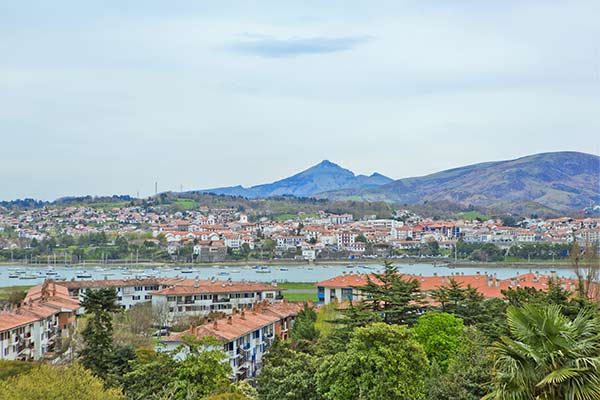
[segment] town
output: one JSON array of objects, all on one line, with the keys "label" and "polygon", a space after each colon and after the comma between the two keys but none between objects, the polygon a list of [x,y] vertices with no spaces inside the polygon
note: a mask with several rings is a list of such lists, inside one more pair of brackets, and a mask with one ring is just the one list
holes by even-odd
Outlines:
[{"label": "town", "polygon": [[577,218],[567,217],[546,219],[509,217],[495,218],[473,212],[459,219],[445,220],[424,217],[400,208],[386,216],[370,215],[334,214],[322,210],[311,214],[303,213],[278,215],[273,218],[255,215],[232,208],[201,208],[174,212],[160,207],[125,206],[97,208],[85,206],[16,210],[0,209],[0,261],[23,263],[59,264],[121,262],[192,262],[205,263],[254,259],[271,260],[342,260],[350,258],[431,257],[459,258],[480,261],[494,261],[532,259],[554,260],[568,257],[570,243],[577,243],[581,246],[597,246],[600,242],[600,218]]}]

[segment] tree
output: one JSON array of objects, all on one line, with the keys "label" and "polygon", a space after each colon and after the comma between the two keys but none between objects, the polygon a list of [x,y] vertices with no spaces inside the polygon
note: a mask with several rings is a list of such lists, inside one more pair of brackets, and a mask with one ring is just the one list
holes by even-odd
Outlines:
[{"label": "tree", "polygon": [[[229,377],[231,370],[223,351],[221,342],[211,337],[197,339],[193,337],[185,337],[184,343],[173,352],[163,352],[159,353],[149,352],[138,353],[138,358],[132,364],[130,372],[126,373],[122,380],[124,389],[129,399],[136,400],[155,400],[170,399],[177,400],[200,399],[206,396],[227,392],[230,387]],[[176,356],[185,354],[185,358]]]},{"label": "tree", "polygon": [[480,400],[489,390],[489,383],[491,379],[492,361],[487,352],[486,339],[476,328],[466,328],[460,339],[460,344],[456,351],[451,357],[448,364],[448,369],[446,373],[433,376],[428,385],[429,389],[428,400]]},{"label": "tree", "polygon": [[367,238],[361,233],[362,234],[357,235],[355,239],[355,242],[359,242],[366,243],[368,242]]},{"label": "tree", "polygon": [[600,323],[592,311],[588,309],[581,310],[577,317],[573,320],[564,315],[560,306],[556,305],[542,306],[527,303],[522,308],[510,307],[507,312],[507,321],[511,337],[502,337],[500,342],[495,344],[494,349],[495,360],[493,390],[484,398],[497,400],[510,399],[518,400],[541,399],[549,400],[568,399],[578,400],[591,399],[600,399]]},{"label": "tree", "polygon": [[128,310],[114,315],[114,327],[113,340],[116,344],[132,346],[133,347],[150,346],[151,342],[150,337],[151,329],[155,320],[154,310],[151,302],[143,302],[133,306]]},{"label": "tree", "polygon": [[600,278],[600,261],[598,258],[597,247],[591,243],[587,243],[585,250],[582,252],[578,244],[574,241],[571,251],[571,260],[578,282],[578,288],[577,288],[579,296],[584,299],[600,300],[600,292],[597,283]]},{"label": "tree", "polygon": [[325,400],[349,400],[358,399],[371,400],[388,399],[392,400],[401,399],[419,400],[425,398],[426,379],[429,373],[429,367],[426,355],[421,346],[411,336],[407,327],[382,323],[376,323],[355,330],[348,346],[348,351],[326,357],[320,364],[317,374],[317,391]]},{"label": "tree", "polygon": [[419,282],[415,279],[405,279],[402,275],[398,273],[398,268],[388,261],[384,261],[384,273],[373,273],[374,280],[369,277],[367,284],[358,289],[365,298],[361,302],[361,309],[370,310],[374,313],[383,315],[383,321],[387,323],[406,324],[412,324],[418,316],[419,307],[418,303],[420,299]]},{"label": "tree", "polygon": [[17,288],[10,288],[6,301],[9,305],[18,305],[25,299],[26,295],[26,290]]},{"label": "tree", "polygon": [[84,399],[89,400],[125,400],[119,389],[104,389],[102,380],[96,377],[88,370],[77,364],[67,367],[54,367],[43,364],[32,369],[27,373],[21,374],[0,382],[0,400],[45,400],[49,399],[76,400]]},{"label": "tree", "polygon": [[278,400],[282,399],[291,400],[317,400],[319,397],[316,391],[316,380],[315,376],[319,363],[319,359],[312,355],[292,350],[287,343],[283,343],[275,341],[269,353],[265,356],[263,368],[257,379],[257,388],[260,400]]},{"label": "tree", "polygon": [[436,361],[444,373],[447,370],[449,359],[455,353],[459,346],[464,327],[462,319],[458,318],[451,314],[445,313],[428,312],[420,317],[412,329],[413,336],[423,347],[430,361]]},{"label": "tree", "polygon": [[319,335],[319,331],[316,329],[315,324],[317,317],[316,313],[306,302],[303,309],[298,312],[290,333],[290,337],[297,348],[305,348],[318,339]]},{"label": "tree", "polygon": [[431,239],[426,242],[422,249],[422,253],[426,254],[424,255],[429,255],[436,256],[440,254],[440,249],[439,244],[435,239]]},{"label": "tree", "polygon": [[105,379],[111,367],[111,359],[113,348],[113,342],[112,337],[113,331],[113,327],[112,323],[113,313],[119,310],[116,304],[116,290],[113,288],[103,288],[96,290],[88,290],[85,295],[81,305],[85,308],[85,312],[89,317],[87,324],[82,333],[85,345],[80,354],[82,365],[89,369],[95,374]]}]

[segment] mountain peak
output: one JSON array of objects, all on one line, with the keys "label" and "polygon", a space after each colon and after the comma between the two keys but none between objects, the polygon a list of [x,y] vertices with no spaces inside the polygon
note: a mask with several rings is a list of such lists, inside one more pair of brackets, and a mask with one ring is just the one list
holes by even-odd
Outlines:
[{"label": "mountain peak", "polygon": [[337,164],[332,162],[326,159],[324,160],[323,160],[315,166],[318,167],[333,167],[342,168]]},{"label": "mountain peak", "polygon": [[372,187],[388,183],[392,180],[379,174],[369,177],[363,175],[357,176],[351,171],[326,159],[317,164],[290,177],[266,184],[258,185],[247,188],[230,187],[204,190],[206,192],[210,192],[218,194],[233,194],[253,198],[286,195],[291,195],[299,197],[311,197],[318,193],[341,189],[355,189]]}]

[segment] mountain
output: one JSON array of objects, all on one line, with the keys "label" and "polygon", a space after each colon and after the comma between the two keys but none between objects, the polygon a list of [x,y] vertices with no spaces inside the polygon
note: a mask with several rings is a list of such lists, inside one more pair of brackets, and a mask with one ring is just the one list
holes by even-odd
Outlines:
[{"label": "mountain", "polygon": [[564,212],[587,207],[592,203],[600,203],[600,157],[590,154],[575,152],[552,152],[532,155],[512,160],[482,163],[448,170],[420,177],[402,179],[372,188],[345,189],[320,193],[315,197],[333,199],[346,199],[414,204],[426,201],[447,201],[462,205],[504,210],[532,209],[537,205],[543,208]]},{"label": "mountain", "polygon": [[278,196],[286,195],[300,197],[310,197],[319,193],[343,189],[364,189],[373,188],[393,181],[392,179],[375,172],[371,176],[362,175],[356,175],[351,171],[327,160],[324,160],[318,164],[290,177],[271,183],[258,185],[247,188],[240,186],[225,187],[203,190],[199,192],[240,196],[251,198]]}]

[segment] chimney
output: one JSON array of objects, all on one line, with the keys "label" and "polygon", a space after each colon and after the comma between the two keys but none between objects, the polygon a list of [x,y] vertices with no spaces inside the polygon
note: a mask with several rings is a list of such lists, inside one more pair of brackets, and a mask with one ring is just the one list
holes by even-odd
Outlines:
[{"label": "chimney", "polygon": [[213,329],[218,330],[218,324],[216,318],[213,324]]},{"label": "chimney", "polygon": [[245,312],[243,311],[241,311],[241,319],[244,320],[245,320]]},{"label": "chimney", "polygon": [[227,320],[227,324],[232,325],[232,317],[230,316],[228,316]]}]

